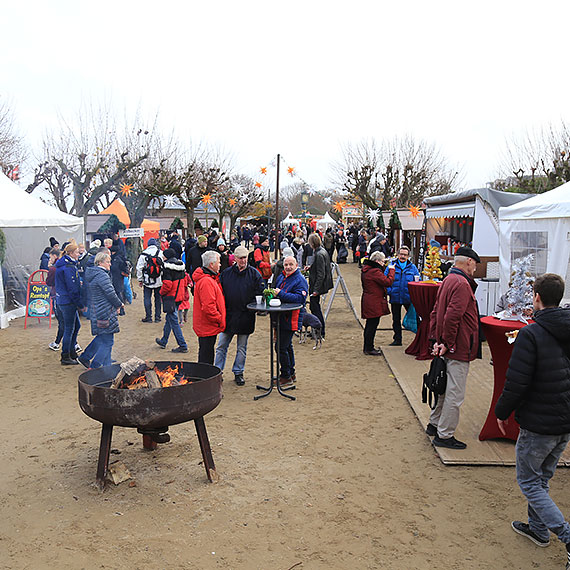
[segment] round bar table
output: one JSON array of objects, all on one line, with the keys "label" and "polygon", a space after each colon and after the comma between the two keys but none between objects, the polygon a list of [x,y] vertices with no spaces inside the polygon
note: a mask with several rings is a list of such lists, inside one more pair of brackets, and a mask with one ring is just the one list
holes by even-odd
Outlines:
[{"label": "round bar table", "polygon": [[[257,385],[256,388],[265,392],[253,398],[257,400],[270,394],[275,386],[278,392],[283,396],[292,400],[297,400],[294,396],[288,394],[283,390],[291,390],[296,388],[294,385],[283,389],[279,382],[280,358],[279,350],[274,348],[273,337],[273,327],[271,322],[269,330],[270,354],[270,383],[269,387]],[[260,304],[253,302],[247,305],[248,310],[273,314],[276,316],[276,346],[279,347],[280,335],[280,322],[281,314],[295,310],[301,309],[303,305],[299,303],[283,303],[278,306],[272,306],[263,302]]]},{"label": "round bar table", "polygon": [[509,361],[512,353],[513,345],[509,343],[505,333],[523,328],[527,324],[520,321],[513,321],[501,320],[491,316],[481,318],[481,322],[492,355],[494,374],[494,385],[492,398],[488,415],[479,436],[479,440],[502,438],[516,440],[519,432],[519,426],[514,417],[514,412],[509,416],[506,427],[506,436],[500,433],[497,423],[497,418],[494,411],[497,402],[504,388]]},{"label": "round bar table", "polygon": [[430,315],[436,300],[437,294],[441,283],[419,282],[411,281],[407,283],[411,301],[415,309],[417,314],[420,318],[415,338],[409,346],[405,349],[405,353],[414,356],[419,360],[427,360],[432,359],[429,343]]}]

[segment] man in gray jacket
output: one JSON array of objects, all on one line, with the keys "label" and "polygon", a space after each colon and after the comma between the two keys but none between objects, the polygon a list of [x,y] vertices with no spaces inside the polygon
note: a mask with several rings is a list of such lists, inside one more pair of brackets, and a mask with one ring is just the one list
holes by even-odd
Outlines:
[{"label": "man in gray jacket", "polygon": [[325,339],[325,320],[321,308],[320,299],[321,295],[325,294],[333,287],[333,283],[331,265],[329,255],[326,250],[322,247],[320,238],[317,233],[312,233],[308,238],[308,242],[314,253],[313,261],[309,268],[309,286],[310,312],[320,320],[322,327],[322,338]]},{"label": "man in gray jacket", "polygon": [[136,267],[137,277],[140,287],[143,287],[144,295],[145,316],[141,321],[147,323],[152,322],[152,298],[154,295],[155,317],[155,322],[161,322],[161,302],[160,289],[162,285],[162,280],[163,264],[162,253],[159,249],[154,238],[148,239],[148,246],[141,254],[138,259]]}]

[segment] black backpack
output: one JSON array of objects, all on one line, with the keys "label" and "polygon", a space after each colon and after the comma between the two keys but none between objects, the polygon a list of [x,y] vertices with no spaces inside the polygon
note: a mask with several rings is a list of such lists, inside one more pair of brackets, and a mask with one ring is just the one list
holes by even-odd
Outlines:
[{"label": "black backpack", "polygon": [[433,411],[437,405],[439,395],[443,395],[445,393],[447,381],[446,361],[441,357],[437,356],[432,361],[430,367],[429,372],[423,375],[422,398],[422,402],[428,404]]},{"label": "black backpack", "polygon": [[254,256],[256,250],[249,252],[247,260],[248,264],[252,266],[252,267],[256,267],[255,254]]},{"label": "black backpack", "polygon": [[143,271],[149,278],[155,280],[159,278],[162,272],[163,264],[162,260],[157,256],[153,256],[149,254],[144,254],[146,259],[146,264]]}]

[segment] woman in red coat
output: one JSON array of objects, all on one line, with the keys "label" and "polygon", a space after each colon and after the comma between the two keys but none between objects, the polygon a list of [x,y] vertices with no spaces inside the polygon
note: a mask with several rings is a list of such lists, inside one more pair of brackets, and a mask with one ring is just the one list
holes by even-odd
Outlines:
[{"label": "woman in red coat", "polygon": [[378,349],[374,348],[374,341],[376,332],[381,316],[391,314],[388,305],[386,288],[393,284],[395,269],[391,265],[387,276],[384,273],[386,261],[384,253],[379,251],[374,251],[369,258],[364,260],[362,264],[361,280],[363,289],[361,301],[361,317],[367,320],[364,330],[364,346],[363,350],[364,354],[378,356],[383,353]]}]

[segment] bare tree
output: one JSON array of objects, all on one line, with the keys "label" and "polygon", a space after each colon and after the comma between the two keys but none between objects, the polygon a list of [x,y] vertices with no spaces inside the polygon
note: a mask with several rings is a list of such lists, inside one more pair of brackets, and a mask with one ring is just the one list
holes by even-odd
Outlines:
[{"label": "bare tree", "polygon": [[11,107],[5,100],[0,103],[0,167],[5,174],[9,175],[13,178],[16,178],[19,170],[26,159],[27,153],[23,138],[17,132],[13,113]]},{"label": "bare tree", "polygon": [[552,189],[570,180],[570,126],[562,120],[559,126],[550,125],[534,131],[528,131],[519,136],[515,136],[506,141],[500,167],[500,178],[493,183],[492,187],[496,189],[522,192],[541,193]]},{"label": "bare tree", "polygon": [[336,187],[342,190],[352,199],[362,203],[368,208],[373,209],[380,207],[384,210],[390,209],[390,205],[394,200],[399,207],[421,203],[424,197],[453,191],[459,182],[458,173],[448,167],[447,163],[435,145],[407,136],[385,141],[379,144],[373,139],[354,144],[348,144],[343,147],[343,159],[333,165]]}]

